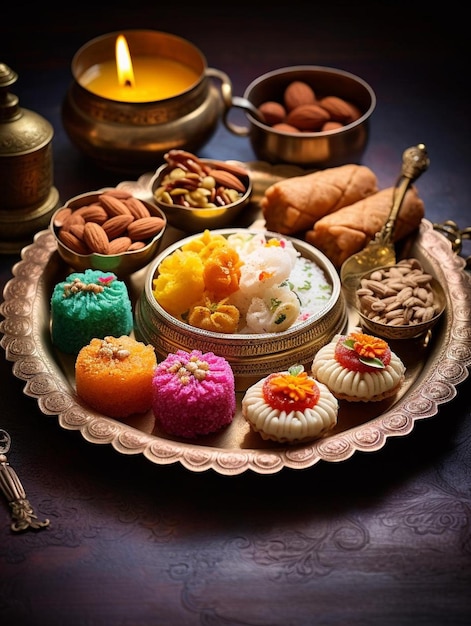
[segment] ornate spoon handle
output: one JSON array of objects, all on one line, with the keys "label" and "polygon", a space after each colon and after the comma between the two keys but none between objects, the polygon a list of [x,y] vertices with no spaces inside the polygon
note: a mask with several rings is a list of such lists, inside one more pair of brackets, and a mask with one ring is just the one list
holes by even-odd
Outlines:
[{"label": "ornate spoon handle", "polygon": [[424,172],[428,169],[430,162],[425,145],[419,144],[405,150],[402,157],[402,166],[401,173],[395,186],[393,198],[393,204],[386,222],[383,227],[376,236],[376,241],[383,243],[388,243],[393,241],[394,231],[395,225],[406,193],[409,188],[419,177]]},{"label": "ornate spoon handle", "polygon": [[26,497],[25,491],[18,476],[15,471],[9,464],[6,455],[10,448],[11,440],[10,435],[4,430],[0,428],[0,487],[2,491],[7,499],[12,510],[12,520],[11,529],[16,532],[32,529],[36,530],[49,526],[50,520],[39,521]]}]

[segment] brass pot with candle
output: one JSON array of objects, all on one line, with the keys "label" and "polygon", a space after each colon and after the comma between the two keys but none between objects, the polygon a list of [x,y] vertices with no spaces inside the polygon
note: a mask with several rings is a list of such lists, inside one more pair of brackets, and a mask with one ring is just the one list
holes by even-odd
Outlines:
[{"label": "brass pot with candle", "polygon": [[[216,129],[222,110],[232,98],[232,87],[229,77],[222,71],[207,67],[205,56],[190,42],[172,34],[147,30],[126,30],[120,33],[111,33],[95,38],[80,48],[74,56],[72,62],[73,79],[62,106],[62,118],[64,127],[74,145],[98,166],[121,174],[139,174],[157,167],[168,150],[178,148],[195,152],[210,139]],[[124,55],[124,61],[118,57],[120,48]],[[220,81],[219,90],[213,79]]]}]

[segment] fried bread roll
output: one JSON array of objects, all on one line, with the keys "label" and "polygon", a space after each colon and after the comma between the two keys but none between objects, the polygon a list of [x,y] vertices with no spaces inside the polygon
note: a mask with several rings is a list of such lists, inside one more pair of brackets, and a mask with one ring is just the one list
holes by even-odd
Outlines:
[{"label": "fried bread roll", "polygon": [[[306,241],[321,250],[332,262],[338,270],[344,261],[351,255],[363,249],[385,223],[392,207],[394,187],[390,187],[326,216],[315,223],[313,228],[306,233],[305,237]],[[394,234],[394,242],[408,235],[418,228],[425,212],[424,203],[420,198],[415,187],[411,187],[405,195],[395,227]]]},{"label": "fried bread roll", "polygon": [[348,164],[341,166],[317,171],[313,173],[285,179],[277,182],[267,188],[260,204],[265,221],[266,228],[271,231],[287,235],[303,232],[313,227],[314,223],[321,218],[345,206],[350,205],[378,191],[376,175],[366,166],[353,164]]}]

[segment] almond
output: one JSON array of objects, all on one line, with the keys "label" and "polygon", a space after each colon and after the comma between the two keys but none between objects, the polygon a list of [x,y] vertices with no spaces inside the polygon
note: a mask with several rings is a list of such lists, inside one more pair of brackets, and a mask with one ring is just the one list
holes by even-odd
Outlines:
[{"label": "almond", "polygon": [[109,246],[109,240],[107,234],[101,226],[95,222],[86,222],[85,224],[83,237],[84,241],[93,253],[108,254]]},{"label": "almond", "polygon": [[123,201],[128,208],[135,219],[139,219],[145,217],[150,217],[150,213],[149,210],[142,201],[132,196]]},{"label": "almond", "polygon": [[330,113],[330,118],[334,121],[342,122],[344,124],[348,124],[358,119],[358,109],[345,100],[336,96],[328,96],[323,98],[319,101],[319,105],[326,109]]},{"label": "almond", "polygon": [[71,208],[67,207],[62,207],[62,208],[58,210],[54,218],[54,222],[53,222],[55,227],[58,228],[62,227],[67,218],[69,218],[72,212]]},{"label": "almond", "polygon": [[115,239],[121,235],[125,232],[130,223],[134,221],[134,217],[131,215],[117,215],[110,218],[101,225],[103,229],[107,235],[109,240]]},{"label": "almond", "polygon": [[129,246],[128,251],[135,251],[139,250],[143,248],[147,245],[145,242],[141,241],[135,241]]},{"label": "almond", "polygon": [[295,127],[289,124],[285,123],[278,123],[280,124],[275,124],[272,128],[277,131],[281,132],[290,133],[299,133],[300,131]]},{"label": "almond", "polygon": [[322,107],[316,104],[305,104],[298,106],[289,113],[287,117],[286,122],[291,125],[302,131],[318,131],[322,127],[324,123],[330,119],[330,114]]},{"label": "almond", "polygon": [[134,241],[141,240],[146,240],[154,236],[164,228],[165,224],[165,220],[159,217],[146,217],[135,220],[128,226],[127,233],[130,238]]},{"label": "almond", "polygon": [[86,244],[82,240],[78,238],[70,232],[66,230],[61,229],[58,234],[60,241],[68,248],[72,251],[79,254],[86,255],[90,252]]},{"label": "almond", "polygon": [[83,217],[86,222],[90,221],[95,222],[99,224],[103,224],[109,217],[107,212],[99,203],[95,203],[90,205],[81,207],[75,210],[74,213]]},{"label": "almond", "polygon": [[75,236],[79,239],[83,240],[83,236],[85,224],[77,223],[76,223],[70,226],[69,232]]},{"label": "almond", "polygon": [[238,177],[243,177],[248,176],[248,170],[243,165],[233,161],[221,161],[217,160],[212,162],[212,168],[217,169],[224,170]]},{"label": "almond", "polygon": [[209,171],[209,175],[213,177],[219,185],[244,193],[246,190],[246,188],[242,181],[236,176],[230,172],[226,170],[212,168]]},{"label": "almond", "polygon": [[119,199],[123,200],[127,199],[133,195],[130,192],[123,189],[111,188],[110,189],[106,189],[103,193],[103,195],[111,196]]},{"label": "almond", "polygon": [[286,87],[284,94],[284,103],[287,110],[289,112],[301,105],[312,104],[315,102],[316,98],[314,90],[304,81],[293,81]]},{"label": "almond", "polygon": [[363,113],[357,106],[350,102],[347,103],[351,109],[352,122],[357,120],[361,118],[363,114]]},{"label": "almond", "polygon": [[67,231],[75,224],[80,224],[84,225],[85,221],[82,215],[75,213],[77,212],[73,212],[65,219],[61,228],[62,231]]},{"label": "almond", "polygon": [[117,215],[130,215],[131,213],[130,209],[126,205],[123,200],[115,197],[109,193],[99,195],[99,199],[106,211],[109,217]]},{"label": "almond", "polygon": [[272,126],[275,124],[283,122],[286,116],[286,110],[284,106],[280,103],[273,101],[266,101],[259,106],[258,110],[262,115],[267,125]]},{"label": "almond", "polygon": [[126,236],[121,236],[123,237],[118,237],[110,241],[108,250],[108,254],[112,255],[119,254],[123,253],[129,250],[132,244],[132,239]]},{"label": "almond", "polygon": [[322,126],[321,130],[324,131],[328,131],[337,130],[344,127],[344,126],[345,125],[340,122],[336,121],[328,121]]}]

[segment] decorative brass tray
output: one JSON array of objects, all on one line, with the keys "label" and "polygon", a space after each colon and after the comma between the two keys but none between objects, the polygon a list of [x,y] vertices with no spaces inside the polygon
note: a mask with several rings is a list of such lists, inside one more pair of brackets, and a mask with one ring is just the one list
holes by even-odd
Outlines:
[{"label": "decorative brass tray", "polygon": [[[110,444],[121,454],[143,454],[150,462],[160,465],[179,463],[191,471],[200,472],[211,469],[223,475],[238,475],[248,470],[262,474],[273,474],[285,468],[306,469],[320,461],[337,462],[346,460],[357,451],[370,452],[380,450],[390,436],[405,436],[413,430],[415,420],[436,416],[440,405],[451,401],[457,393],[456,386],[467,378],[471,361],[471,276],[465,272],[465,260],[453,252],[451,243],[425,218],[410,250],[441,283],[446,291],[447,306],[444,316],[427,341],[402,342],[391,346],[407,364],[406,380],[400,395],[392,400],[358,406],[340,402],[337,428],[327,436],[306,444],[287,446],[263,441],[259,435],[251,431],[240,412],[240,396],[236,416],[232,424],[222,432],[193,441],[178,440],[155,430],[151,413],[120,422],[93,411],[77,398],[74,383],[74,358],[60,354],[51,344],[49,325],[49,301],[54,285],[68,274],[69,270],[60,259],[52,233],[47,230],[37,233],[32,244],[22,249],[22,259],[12,269],[13,276],[6,285],[0,311],[4,319],[0,322],[1,344],[17,378],[25,381],[24,393],[36,399],[43,415],[57,415],[62,429],[79,430],[86,440],[94,444]],[[256,214],[260,197],[266,187],[277,179],[297,174],[300,169],[269,166],[257,163],[247,165],[253,170],[255,195],[252,219]],[[135,182],[123,182],[119,186],[130,187],[142,199],[148,195],[150,175],[146,175]],[[142,288],[146,268],[131,276],[129,285],[131,297],[135,298]],[[174,240],[183,236],[181,232],[169,228],[168,237]],[[358,321],[350,311],[348,324],[353,327]]]}]

